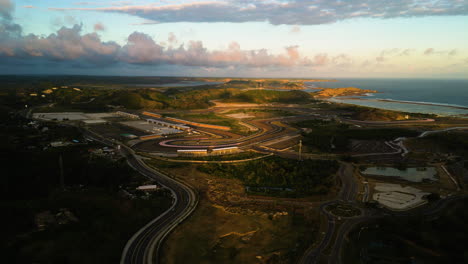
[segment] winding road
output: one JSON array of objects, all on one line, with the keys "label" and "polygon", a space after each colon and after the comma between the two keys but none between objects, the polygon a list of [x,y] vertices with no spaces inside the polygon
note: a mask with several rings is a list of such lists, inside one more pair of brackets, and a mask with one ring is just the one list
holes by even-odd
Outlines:
[{"label": "winding road", "polygon": [[[129,165],[143,175],[156,181],[161,185],[171,191],[174,200],[172,205],[169,209],[142,228],[127,242],[121,257],[121,264],[138,263],[159,263],[161,245],[170,232],[188,217],[195,209],[198,203],[198,197],[195,191],[185,184],[161,172],[149,167],[140,156],[136,155],[133,149],[115,141],[107,139],[93,132],[84,130],[85,136],[92,139],[114,147],[120,146],[121,154],[125,156]],[[337,217],[326,210],[328,205],[340,202],[355,204],[355,200],[358,190],[358,186],[353,175],[355,167],[348,163],[342,163],[338,172],[342,186],[336,199],[324,203],[319,207],[326,220],[326,230],[320,241],[307,250],[299,263],[318,263],[324,252],[329,252],[328,263],[341,263],[341,253],[346,236],[356,225],[372,218],[364,209],[361,216],[345,219],[337,224]],[[179,144],[185,141],[193,141],[193,139],[182,140],[184,139],[162,140],[158,142],[159,146],[164,148],[205,148],[213,146],[254,146],[258,144],[291,134],[297,134],[297,131],[289,131],[286,127],[272,123],[279,120],[262,120],[262,127],[259,128],[259,132],[249,136],[232,139],[223,138],[216,140],[204,140],[196,145],[186,144]],[[442,201],[433,208],[426,210],[437,212],[446,206],[446,202]],[[420,137],[426,136],[429,132],[424,133]],[[455,129],[467,129],[465,128],[451,128]]]},{"label": "winding road", "polygon": [[133,150],[123,144],[119,144],[118,142],[106,139],[95,133],[87,130],[82,131],[86,137],[102,143],[106,145],[115,147],[120,146],[121,154],[125,156],[129,165],[143,175],[147,177],[155,180],[161,185],[170,190],[174,200],[172,206],[162,214],[142,228],[127,242],[122,254],[120,264],[127,264],[160,263],[160,249],[164,240],[171,231],[188,217],[195,209],[198,203],[198,197],[194,190],[184,183],[177,181],[145,164],[141,157],[137,156]]},{"label": "winding road", "polygon": [[[317,244],[307,250],[299,262],[301,264],[317,263],[319,261],[320,257],[325,249],[328,248],[335,232],[336,227],[336,223],[335,216],[326,210],[326,206],[339,202],[353,202],[357,193],[357,184],[355,181],[353,174],[354,169],[352,165],[348,163],[342,163],[339,169],[338,174],[342,183],[342,186],[338,195],[336,199],[331,201],[326,202],[320,205],[320,210],[324,216],[325,215],[327,223],[327,227],[324,235],[321,241]],[[343,233],[343,228],[340,227],[339,233]],[[337,236],[338,238],[341,236]]]}]

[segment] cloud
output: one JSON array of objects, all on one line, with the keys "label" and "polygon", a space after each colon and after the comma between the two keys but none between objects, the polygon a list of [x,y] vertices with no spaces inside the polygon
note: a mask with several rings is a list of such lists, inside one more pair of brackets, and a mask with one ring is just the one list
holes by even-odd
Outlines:
[{"label": "cloud", "polygon": [[331,60],[335,66],[336,65],[338,67],[347,67],[351,66],[354,62],[353,60],[349,55],[345,54],[340,54],[338,55],[333,57]]},{"label": "cloud", "polygon": [[300,33],[301,32],[301,28],[298,26],[293,26],[290,31],[290,33]]},{"label": "cloud", "polygon": [[79,7],[69,8],[49,8],[53,10],[76,10],[124,13],[163,23],[180,22],[267,22],[277,25],[281,24],[296,25],[312,25],[330,23],[353,18],[381,18],[414,17],[450,15],[468,15],[468,2],[457,0],[436,0],[432,1],[400,0],[387,1],[383,0],[361,0],[339,1],[309,0],[255,0],[251,1],[239,0],[227,0],[223,1],[194,1],[175,4],[168,2],[162,2],[158,4],[116,6],[112,5],[106,7],[90,8]]},{"label": "cloud", "polygon": [[436,50],[433,48],[427,48],[423,53],[423,55],[428,56],[434,55],[438,55],[455,56],[457,54],[457,50],[456,49],[448,50]]},{"label": "cloud", "polygon": [[20,58],[24,60],[39,58],[51,61],[69,61],[86,62],[96,64],[104,64],[113,62],[119,50],[119,45],[114,42],[102,42],[97,34],[93,33],[81,35],[82,25],[76,25],[70,28],[63,27],[55,33],[45,37],[30,34],[25,36],[21,35],[20,32],[11,32],[5,35],[0,35],[0,57],[11,57]]},{"label": "cloud", "polygon": [[66,15],[62,17],[55,17],[52,21],[52,25],[59,28],[65,25],[70,26],[72,26],[79,23],[75,17],[70,15]]},{"label": "cloud", "polygon": [[271,54],[267,49],[251,50],[243,50],[237,42],[231,42],[227,49],[209,51],[201,41],[190,41],[186,44],[175,46],[177,40],[174,34],[169,34],[168,39],[170,44],[167,48],[145,33],[135,32],[128,36],[126,44],[122,46],[112,41],[106,42],[102,41],[97,33],[82,34],[82,25],[75,25],[71,27],[62,27],[55,33],[45,36],[40,36],[32,34],[26,35],[21,35],[21,27],[15,24],[9,26],[0,36],[0,58],[15,58],[25,61],[39,59],[52,62],[69,62],[78,65],[82,64],[107,65],[119,63],[124,63],[138,65],[173,65],[211,67],[224,68],[233,66],[252,67],[286,67],[320,65],[328,61],[319,56],[311,60],[301,55],[298,46],[287,46],[282,54]]},{"label": "cloud", "polygon": [[32,9],[37,8],[35,6],[31,5],[26,5],[24,6],[23,7],[23,8]]},{"label": "cloud", "polygon": [[387,61],[389,58],[396,57],[409,56],[415,51],[412,49],[405,49],[397,48],[394,48],[390,49],[386,49],[381,51],[379,55],[375,58],[376,61],[380,63],[381,62]]},{"label": "cloud", "polygon": [[98,22],[100,23],[96,23],[94,26],[94,31],[105,31],[106,28],[105,27],[102,23]]},{"label": "cloud", "polygon": [[430,55],[434,54],[434,49],[432,48],[427,48],[424,52],[423,54],[426,55]]},{"label": "cloud", "polygon": [[9,0],[0,0],[0,19],[11,20],[11,14],[13,10],[14,7],[13,3]]},{"label": "cloud", "polygon": [[188,66],[215,67],[243,66],[252,67],[283,67],[307,65],[313,64],[310,60],[304,57],[299,53],[298,46],[293,46],[285,47],[285,53],[277,55],[271,54],[265,49],[255,50],[242,50],[238,42],[232,42],[226,50],[218,50],[210,51],[206,49],[201,41],[189,41],[187,45],[181,45],[175,48],[171,47],[165,48],[148,35],[140,32],[134,32],[128,38],[127,44],[122,47],[119,56],[119,60],[134,64],[172,64]]},{"label": "cloud", "polygon": [[[3,13],[0,25],[0,59],[19,62],[35,61],[39,60],[43,62],[65,62],[76,65],[109,65],[123,63],[138,65],[167,65],[194,66],[222,68],[231,67],[285,67],[314,65],[315,61],[301,55],[298,46],[287,46],[282,54],[271,54],[267,49],[251,50],[243,50],[237,42],[231,42],[226,50],[207,50],[201,41],[192,41],[176,46],[178,41],[174,34],[170,33],[168,37],[169,47],[165,47],[150,36],[141,32],[134,32],[128,36],[126,44],[120,45],[112,41],[102,41],[96,32],[86,34],[82,33],[82,24],[76,24],[71,27],[62,26],[58,31],[47,36],[42,36],[33,34],[23,35],[21,27],[11,21],[12,4],[8,1],[1,0]],[[104,29],[103,24],[94,24],[95,32]],[[318,64],[324,63],[322,58]]]},{"label": "cloud", "polygon": [[150,20],[145,20],[142,22],[129,24],[133,26],[149,25],[153,25],[160,24],[159,22]]},{"label": "cloud", "polygon": [[315,55],[313,60],[313,64],[320,66],[328,64],[330,60],[327,54],[323,53]]},{"label": "cloud", "polygon": [[170,45],[173,45],[178,43],[178,42],[177,38],[173,32],[170,32],[168,37],[168,41]]}]

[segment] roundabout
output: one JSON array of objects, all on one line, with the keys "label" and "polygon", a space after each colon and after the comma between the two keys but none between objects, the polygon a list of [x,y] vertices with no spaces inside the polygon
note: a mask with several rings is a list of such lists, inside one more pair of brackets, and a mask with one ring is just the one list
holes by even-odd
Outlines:
[{"label": "roundabout", "polygon": [[347,203],[338,202],[336,203],[330,204],[325,207],[325,210],[332,215],[336,217],[346,218],[350,218],[357,217],[362,215],[362,212],[360,208],[359,208],[354,205]]}]

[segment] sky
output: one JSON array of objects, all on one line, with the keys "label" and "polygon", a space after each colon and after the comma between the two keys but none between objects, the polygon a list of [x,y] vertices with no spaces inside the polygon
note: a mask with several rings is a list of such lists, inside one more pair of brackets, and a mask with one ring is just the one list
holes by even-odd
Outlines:
[{"label": "sky", "polygon": [[309,78],[335,78],[344,77],[367,78],[468,78],[468,0],[252,0],[169,0],[149,1],[145,0],[127,1],[104,0],[96,1],[70,0],[0,0],[0,74],[56,74],[178,76]]}]

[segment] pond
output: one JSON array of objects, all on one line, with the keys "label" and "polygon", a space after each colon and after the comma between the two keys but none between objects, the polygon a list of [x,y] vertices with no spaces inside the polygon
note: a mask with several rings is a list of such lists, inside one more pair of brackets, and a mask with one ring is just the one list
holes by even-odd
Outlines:
[{"label": "pond", "polygon": [[394,177],[401,178],[405,180],[413,182],[432,181],[437,181],[437,170],[433,167],[427,167],[409,168],[401,170],[396,168],[388,167],[370,167],[360,172],[364,175],[369,175],[390,177]]}]

